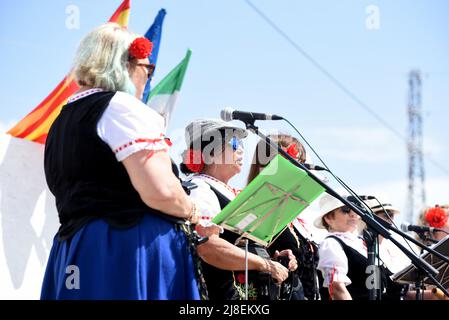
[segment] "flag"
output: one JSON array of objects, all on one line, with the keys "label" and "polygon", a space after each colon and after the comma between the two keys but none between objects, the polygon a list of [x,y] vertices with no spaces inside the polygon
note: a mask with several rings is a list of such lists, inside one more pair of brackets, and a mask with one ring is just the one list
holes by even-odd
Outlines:
[{"label": "flag", "polygon": [[191,50],[188,50],[183,60],[162,80],[158,84],[150,93],[147,105],[151,107],[165,118],[165,126],[167,129],[172,113],[173,113],[175,104],[180,91],[190,58],[191,54]]},{"label": "flag", "polygon": [[[69,73],[45,99],[34,109],[13,127],[7,133],[15,137],[25,139],[43,144],[45,143],[48,132],[53,122],[59,114],[63,105],[65,105],[69,97],[73,95],[79,88],[75,81],[73,73]],[[128,25],[130,6],[130,0],[124,0],[119,7],[111,17],[109,22],[115,22],[125,27]]]},{"label": "flag", "polygon": [[[166,9],[161,9],[158,13],[153,23],[146,33],[145,32],[145,37],[153,43],[153,48],[152,53],[150,57],[150,63],[156,65],[158,54],[162,31],[162,27],[166,13]],[[142,101],[147,101],[150,91],[151,81],[151,77],[147,82],[144,91]]]}]

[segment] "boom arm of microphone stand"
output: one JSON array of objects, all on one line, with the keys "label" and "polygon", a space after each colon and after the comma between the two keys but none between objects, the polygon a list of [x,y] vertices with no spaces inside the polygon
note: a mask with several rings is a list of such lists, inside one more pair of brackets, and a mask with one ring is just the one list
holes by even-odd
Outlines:
[{"label": "boom arm of microphone stand", "polygon": [[435,276],[439,272],[424,260],[411,252],[395,239],[392,237],[390,232],[378,222],[357,207],[352,203],[340,195],[330,187],[323,182],[304,166],[293,158],[278,145],[272,142],[268,137],[261,133],[254,123],[256,121],[248,121],[250,122],[245,122],[246,128],[256,134],[274,149],[277,149],[280,154],[296,166],[307,172],[308,175],[325,189],[327,193],[333,196],[352,209],[367,225],[370,229],[383,237],[392,241],[412,262],[416,267],[424,270],[429,276]]},{"label": "boom arm of microphone stand", "polygon": [[[430,248],[422,243],[421,243],[406,233],[390,224],[388,224],[387,228],[392,231],[398,234],[404,238],[405,238],[416,245],[422,249],[427,251],[435,255],[446,262],[449,263],[449,258],[445,256],[431,248]],[[334,175],[335,178],[342,184],[346,187],[349,188],[344,181],[339,178],[339,177]],[[360,201],[365,202],[363,201],[364,200],[359,198]]]},{"label": "boom arm of microphone stand", "polygon": [[[421,243],[414,238],[410,236],[406,233],[390,224],[388,223],[387,228],[413,243],[424,250],[428,251],[430,253],[435,255],[447,263],[449,263],[449,258],[445,256],[439,252]],[[449,298],[449,293],[433,275],[427,272],[429,279]],[[354,193],[347,185],[344,181],[342,181],[337,175],[333,175],[339,182]],[[390,240],[397,246],[410,258],[401,247],[398,243],[395,243],[395,239],[391,238]],[[425,262],[425,260],[415,255],[414,256],[420,259]],[[364,203],[365,202],[356,195],[359,200]],[[408,252],[413,253],[404,247]],[[419,267],[414,263],[415,266]],[[429,266],[433,268],[430,264]],[[412,259],[409,260],[413,261]]]}]

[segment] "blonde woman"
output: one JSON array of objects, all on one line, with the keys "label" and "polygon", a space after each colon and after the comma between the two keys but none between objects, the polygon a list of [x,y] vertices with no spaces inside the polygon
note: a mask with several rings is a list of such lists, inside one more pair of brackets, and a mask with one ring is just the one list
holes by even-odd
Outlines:
[{"label": "blonde woman", "polygon": [[41,294],[42,299],[200,299],[193,258],[184,226],[186,219],[194,223],[198,220],[196,207],[185,193],[178,179],[172,170],[172,164],[167,152],[170,145],[164,138],[164,119],[145,105],[137,97],[141,97],[145,84],[153,69],[149,62],[152,46],[151,42],[130,32],[116,24],[109,23],[96,28],[83,39],[77,51],[74,70],[80,89],[66,104],[50,129],[45,149],[45,172],[48,185],[55,198],[61,226],[54,240],[47,266]]}]

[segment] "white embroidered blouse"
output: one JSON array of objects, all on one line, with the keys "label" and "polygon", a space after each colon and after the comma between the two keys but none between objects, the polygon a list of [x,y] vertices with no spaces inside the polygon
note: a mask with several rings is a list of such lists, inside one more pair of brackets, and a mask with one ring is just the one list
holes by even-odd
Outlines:
[{"label": "white embroidered blouse", "polygon": [[[131,155],[141,150],[168,151],[170,145],[165,139],[164,118],[155,111],[130,94],[119,91],[114,95],[99,121],[97,125],[97,131],[98,135],[111,149],[114,153],[117,161],[122,161]],[[94,88],[79,93],[71,97],[68,102],[72,102],[103,90],[99,88]]]}]

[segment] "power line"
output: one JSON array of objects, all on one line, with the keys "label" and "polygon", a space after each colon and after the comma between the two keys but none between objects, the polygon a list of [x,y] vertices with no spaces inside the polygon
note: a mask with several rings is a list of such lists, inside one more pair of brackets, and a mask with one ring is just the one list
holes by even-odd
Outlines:
[{"label": "power line", "polygon": [[[300,46],[289,36],[273,21],[249,0],[244,0],[250,8],[251,8],[283,38],[298,52],[320,71],[333,83],[345,93],[358,105],[385,127],[400,139],[407,145],[407,140],[405,136],[398,131],[364,102],[333,75],[328,71],[317,61]],[[427,155],[426,157],[430,163],[441,170],[449,176],[449,170],[444,167],[436,161],[431,158]]]}]

